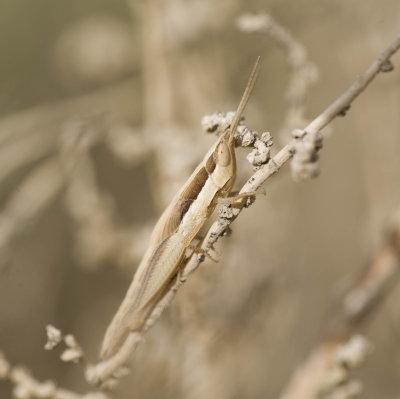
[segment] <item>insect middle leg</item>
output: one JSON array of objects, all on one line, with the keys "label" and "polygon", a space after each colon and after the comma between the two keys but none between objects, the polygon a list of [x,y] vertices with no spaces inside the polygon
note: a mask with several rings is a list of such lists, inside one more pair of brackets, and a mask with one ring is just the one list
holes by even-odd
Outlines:
[{"label": "insect middle leg", "polygon": [[227,197],[221,197],[217,199],[217,203],[221,205],[233,205],[237,204],[238,201],[244,198],[254,197],[257,195],[266,195],[266,193],[264,192],[259,192],[253,191],[255,192],[235,193],[230,193],[234,195],[232,195]]}]

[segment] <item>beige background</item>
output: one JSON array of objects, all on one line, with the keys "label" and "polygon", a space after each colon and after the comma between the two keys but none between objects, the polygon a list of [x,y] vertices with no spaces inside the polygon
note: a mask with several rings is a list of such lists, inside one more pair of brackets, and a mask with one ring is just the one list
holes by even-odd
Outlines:
[{"label": "beige background", "polygon": [[[4,167],[18,156],[29,158],[30,149],[43,148],[43,154],[15,169],[0,181],[0,228],[4,225],[14,194],[57,152],[59,137],[71,121],[87,119],[93,130],[123,129],[152,143],[154,150],[131,162],[121,162],[103,141],[91,150],[98,186],[113,200],[116,226],[137,229],[145,241],[144,223],[151,225],[168,199],[214,139],[202,134],[199,121],[204,114],[235,109],[255,57],[262,55],[262,72],[245,116],[249,126],[259,131],[269,130],[275,138],[275,152],[287,139],[276,136],[285,114],[284,94],[289,73],[284,54],[269,38],[242,34],[235,29],[235,19],[244,12],[267,11],[305,46],[310,59],[319,67],[320,77],[307,96],[307,118],[315,117],[355,79],[400,30],[400,3],[396,1],[216,1],[176,0],[163,2],[159,16],[141,1],[132,1],[130,8],[124,1],[0,1],[0,162]],[[331,304],[357,275],[383,239],[384,227],[400,202],[400,74],[397,67],[392,73],[381,75],[355,103],[346,117],[335,121],[321,153],[321,177],[305,183],[293,183],[287,166],[265,186],[267,197],[262,197],[233,224],[233,235],[217,244],[221,259],[217,265],[207,261],[188,282],[134,356],[131,375],[123,381],[117,392],[120,398],[276,398],[294,370],[316,344]],[[84,251],[77,250],[79,225],[65,208],[66,186],[20,226],[0,254],[0,348],[12,362],[27,365],[38,379],[54,379],[63,387],[82,392],[88,390],[79,367],[61,363],[55,353],[43,351],[46,324],[51,323],[76,336],[90,358],[95,360],[105,328],[127,289],[136,263],[116,261],[117,254],[89,263]],[[360,330],[376,347],[367,364],[357,374],[365,385],[364,398],[397,399],[400,390],[399,309],[400,290],[394,286],[382,305]],[[238,149],[238,186],[252,173],[245,159],[246,150]],[[98,235],[89,255],[109,244],[111,237]],[[10,386],[0,382],[0,397],[10,397]],[[44,181],[32,191],[42,193],[53,183]],[[158,49],[157,28],[165,40]],[[398,53],[392,60],[396,67],[400,62]]]}]

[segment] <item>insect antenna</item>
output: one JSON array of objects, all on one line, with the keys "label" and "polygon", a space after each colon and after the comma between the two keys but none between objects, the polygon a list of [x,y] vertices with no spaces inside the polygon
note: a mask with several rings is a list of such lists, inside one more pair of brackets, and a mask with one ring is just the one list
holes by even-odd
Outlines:
[{"label": "insect antenna", "polygon": [[260,66],[260,55],[256,61],[251,73],[249,79],[242,97],[237,109],[229,131],[229,145],[234,141],[234,136],[242,116],[242,114],[247,104],[253,89],[259,72]]}]

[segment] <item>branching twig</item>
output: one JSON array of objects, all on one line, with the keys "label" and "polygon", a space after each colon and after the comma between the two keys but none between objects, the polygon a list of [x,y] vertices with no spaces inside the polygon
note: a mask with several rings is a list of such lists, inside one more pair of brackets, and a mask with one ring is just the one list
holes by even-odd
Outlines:
[{"label": "branching twig", "polygon": [[[277,153],[269,162],[264,165],[251,176],[240,191],[240,193],[253,192],[259,189],[264,182],[273,175],[288,161],[292,158],[295,152],[295,143],[302,142],[311,135],[316,135],[337,116],[342,116],[343,111],[348,109],[354,100],[369,84],[377,74],[381,71],[382,67],[390,63],[390,58],[400,47],[400,34],[398,34],[389,46],[353,84],[335,101],[303,130],[303,134],[298,136],[292,140]],[[228,218],[219,218],[210,228],[203,243],[202,248],[206,250],[212,247],[227,228],[240,213],[245,204],[243,203],[236,207],[226,207],[232,210],[228,212],[232,216]],[[202,258],[194,256],[190,260],[184,270],[192,270],[197,268]],[[226,209],[221,212],[227,214]],[[188,275],[184,271],[183,275]]]},{"label": "branching twig", "polygon": [[[260,188],[263,183],[280,169],[287,161],[291,159],[299,148],[298,144],[314,145],[318,151],[319,145],[319,132],[337,116],[343,116],[354,100],[369,84],[378,73],[390,70],[390,58],[400,47],[400,33],[395,38],[389,46],[353,84],[349,89],[345,92],[303,130],[295,132],[295,137],[272,158],[258,169],[242,188],[239,193],[253,192]],[[246,200],[239,203],[235,206],[225,206],[221,208],[220,217],[210,228],[201,247],[205,252],[209,251],[240,213],[243,208],[248,206],[252,203]],[[204,259],[204,254],[196,254],[187,259],[180,272],[173,280],[169,290],[156,306],[144,330],[148,328],[158,318],[162,311],[169,303],[177,290],[187,278],[199,265]],[[116,372],[129,357],[130,353],[137,346],[128,343],[139,341],[133,339],[145,331],[140,332],[131,332],[126,343],[114,359],[108,359],[106,363],[112,362],[112,367],[107,367],[107,372],[103,372],[105,361],[91,367],[90,381],[97,383],[104,381]]]}]

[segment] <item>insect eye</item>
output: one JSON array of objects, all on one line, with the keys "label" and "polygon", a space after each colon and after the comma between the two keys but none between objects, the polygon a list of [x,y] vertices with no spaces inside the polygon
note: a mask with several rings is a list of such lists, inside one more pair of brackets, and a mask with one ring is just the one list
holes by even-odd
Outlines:
[{"label": "insect eye", "polygon": [[221,166],[228,166],[231,161],[231,156],[230,154],[228,145],[223,141],[221,142],[220,142],[215,151],[214,154],[216,164],[220,165]]}]

